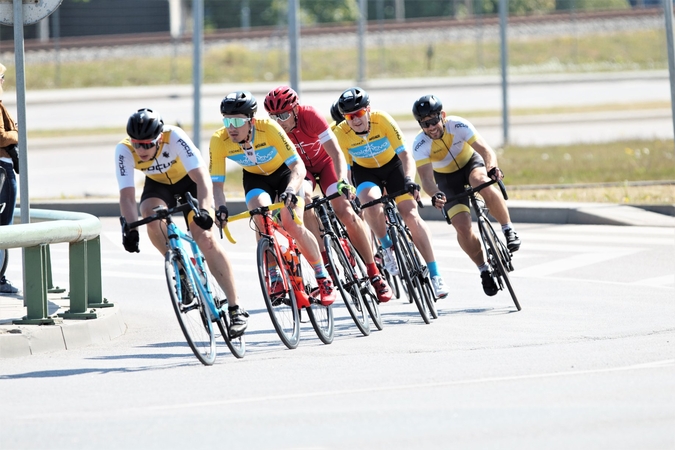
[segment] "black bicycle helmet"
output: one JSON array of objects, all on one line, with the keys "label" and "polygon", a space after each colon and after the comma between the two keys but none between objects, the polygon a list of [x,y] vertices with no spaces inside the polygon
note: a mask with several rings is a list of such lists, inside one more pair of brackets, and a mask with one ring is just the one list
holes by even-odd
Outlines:
[{"label": "black bicycle helmet", "polygon": [[221,102],[220,109],[222,115],[231,115],[242,114],[250,118],[254,116],[257,110],[257,102],[250,92],[246,91],[239,91],[228,94]]},{"label": "black bicycle helmet", "polygon": [[368,93],[359,87],[354,87],[344,91],[338,99],[338,107],[341,114],[350,113],[369,106],[370,102]]},{"label": "black bicycle helmet", "polygon": [[128,120],[126,130],[129,137],[135,140],[153,140],[159,136],[163,130],[164,123],[160,115],[156,113],[151,109],[143,108],[132,114]]},{"label": "black bicycle helmet", "polygon": [[433,95],[426,95],[419,98],[413,105],[412,112],[416,120],[419,122],[425,118],[425,117],[439,115],[443,108],[442,102],[438,98]]},{"label": "black bicycle helmet", "polygon": [[338,104],[338,103],[337,99],[332,105],[330,111],[331,116],[334,121],[338,124],[343,121],[345,120],[343,115],[340,112]]}]

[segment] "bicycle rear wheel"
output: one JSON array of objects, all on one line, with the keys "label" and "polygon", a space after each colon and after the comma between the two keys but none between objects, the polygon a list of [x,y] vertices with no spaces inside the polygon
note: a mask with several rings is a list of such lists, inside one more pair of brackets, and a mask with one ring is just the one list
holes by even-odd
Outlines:
[{"label": "bicycle rear wheel", "polygon": [[315,275],[314,269],[304,256],[299,254],[300,265],[299,269],[305,291],[308,295],[310,299],[310,306],[306,309],[311,323],[318,337],[324,344],[328,344],[332,343],[334,336],[334,318],[332,306],[325,306],[321,305],[318,284]]},{"label": "bicycle rear wheel", "polygon": [[201,293],[192,279],[188,268],[184,266],[183,258],[177,251],[168,251],[165,257],[165,272],[172,304],[182,331],[190,347],[197,358],[205,365],[212,365],[216,356],[216,344],[212,324],[212,316],[208,307],[205,303]]},{"label": "bicycle rear wheel", "polygon": [[208,286],[210,289],[214,303],[219,314],[217,324],[222,337],[232,354],[237,358],[244,358],[246,348],[244,335],[231,339],[229,333],[230,318],[228,312],[228,305],[225,293],[211,273],[207,269]]},{"label": "bicycle rear wheel", "polygon": [[392,227],[389,232],[395,251],[401,277],[406,285],[409,298],[412,297],[422,318],[426,324],[430,324],[430,315],[427,303],[424,298],[424,294],[418,271],[418,267],[415,261],[413,253],[413,244],[397,227]]},{"label": "bicycle rear wheel", "polygon": [[510,263],[510,256],[489,222],[485,220],[479,220],[479,230],[483,238],[487,248],[488,260],[493,270],[493,275],[496,279],[497,285],[501,291],[506,286],[515,305],[519,312],[521,308],[515,292],[511,284],[508,274],[509,270],[507,268]]},{"label": "bicycle rear wheel", "polygon": [[[269,238],[263,236],[258,243],[257,252],[258,273],[264,300],[274,327],[281,341],[290,349],[296,349],[299,343],[300,329],[300,320],[296,297],[290,282],[290,278],[285,265],[276,254],[275,248]],[[270,267],[278,271],[281,278],[277,279],[270,279]]]},{"label": "bicycle rear wheel", "polygon": [[[358,281],[349,257],[345,256],[345,251],[342,244],[348,246],[352,245],[344,238],[339,238],[335,236],[327,235],[323,238],[329,262],[328,268],[332,278],[341,295],[349,313],[360,332],[365,336],[370,335],[370,328],[367,311],[365,307]],[[351,255],[353,259],[353,253]]]}]

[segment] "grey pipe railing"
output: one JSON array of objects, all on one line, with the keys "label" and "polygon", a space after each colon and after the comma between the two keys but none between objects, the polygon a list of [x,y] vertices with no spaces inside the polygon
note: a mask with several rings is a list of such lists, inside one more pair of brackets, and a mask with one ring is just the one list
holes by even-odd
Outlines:
[{"label": "grey pipe railing", "polygon": [[[23,319],[13,322],[24,324],[54,324],[54,319],[49,316],[47,296],[51,279],[51,265],[49,245],[56,243],[69,243],[69,254],[70,310],[59,315],[65,319],[89,319],[97,317],[95,310],[89,308],[112,306],[102,297],[100,239],[101,223],[97,217],[85,213],[36,209],[30,209],[29,214],[31,223],[10,225],[0,227],[0,249],[23,248],[24,302],[28,313]],[[20,207],[15,210],[15,220],[21,218]]]}]

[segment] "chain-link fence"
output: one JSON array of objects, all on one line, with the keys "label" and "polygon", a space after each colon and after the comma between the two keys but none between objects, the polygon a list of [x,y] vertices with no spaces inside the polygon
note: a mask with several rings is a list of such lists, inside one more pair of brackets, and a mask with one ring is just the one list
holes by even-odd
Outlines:
[{"label": "chain-link fence", "polygon": [[[57,12],[39,24],[25,27],[25,45],[29,84],[36,88],[179,83],[190,82],[192,45],[191,36],[191,2],[183,0],[65,0]],[[509,47],[509,70],[513,73],[539,73],[666,69],[668,64],[662,7],[653,4],[656,0],[635,0],[635,7],[622,0],[511,0],[508,30]],[[366,78],[441,77],[498,73],[500,65],[498,18],[495,14],[497,0],[371,0],[367,2],[369,16],[366,39]],[[282,80],[288,78],[287,0],[209,1],[205,3],[205,82]],[[301,76],[303,80],[354,79],[358,71],[357,0],[301,0]],[[0,27],[0,60],[9,67],[13,58],[12,27]]]}]

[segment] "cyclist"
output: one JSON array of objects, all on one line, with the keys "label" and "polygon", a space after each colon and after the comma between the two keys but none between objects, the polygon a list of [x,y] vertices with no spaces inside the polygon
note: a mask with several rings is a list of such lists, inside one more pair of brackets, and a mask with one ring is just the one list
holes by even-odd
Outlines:
[{"label": "cyclist", "polygon": [[[410,193],[397,198],[397,205],[403,219],[410,230],[415,244],[427,263],[435,296],[443,299],[449,294],[439,272],[432,247],[429,229],[418,213],[416,201],[419,197],[420,186],[414,182],[415,172],[415,163],[411,153],[406,151],[401,130],[391,116],[382,111],[371,110],[369,94],[357,86],[344,91],[339,98],[338,103],[339,109],[346,120],[337,125],[334,131],[351,169],[353,179],[357,187],[357,194],[362,203],[380,198],[386,183],[386,192],[397,192],[405,189]],[[392,243],[386,232],[386,224],[382,205],[364,210],[364,217],[384,248],[385,266],[389,272],[395,275],[398,271],[392,249]]]},{"label": "cyclist", "polygon": [[344,121],[344,117],[340,111],[337,99],[331,106],[330,112],[333,122],[330,124],[331,130],[334,130],[337,125]]},{"label": "cyclist", "polygon": [[[353,189],[345,180],[347,174],[346,161],[327,122],[313,106],[300,105],[297,93],[289,86],[279,86],[267,94],[263,105],[270,116],[278,123],[292,141],[307,171],[304,190],[306,202],[310,202],[312,193],[318,181],[324,194],[328,196],[340,191],[345,187]],[[380,302],[387,302],[391,299],[392,293],[375,264],[367,227],[361,218],[356,214],[346,198],[341,196],[332,200],[331,203],[339,219],[345,226],[350,239],[366,264],[368,276]],[[315,235],[325,263],[327,258],[320,231],[320,227],[314,211],[305,211],[304,224]]]},{"label": "cyclist", "polygon": [[[211,171],[216,203],[220,205],[218,213],[219,220],[226,222],[228,214],[223,190],[226,173],[226,158],[230,159],[243,167],[243,182],[247,207],[251,209],[272,204],[273,200],[278,199],[285,202],[287,208],[282,208],[281,214],[282,225],[295,240],[302,253],[314,268],[319,287],[321,302],[326,307],[334,302],[336,295],[332,282],[324,265],[316,239],[302,223],[298,224],[294,221],[291,212],[301,219],[304,209],[302,184],[306,171],[292,143],[276,121],[269,119],[256,119],[257,101],[249,91],[238,91],[228,94],[222,101],[220,107],[224,125],[212,135],[210,143]],[[258,227],[262,228],[262,218],[255,217]],[[271,277],[279,277],[278,273],[271,273]]]},{"label": "cyclist", "polygon": [[[138,221],[134,180],[134,168],[146,175],[139,209],[144,218],[154,214],[153,209],[159,206],[172,207],[176,206],[175,194],[184,197],[188,191],[199,201],[199,214],[188,214],[189,226],[192,235],[204,255],[211,272],[227,296],[230,319],[230,335],[234,338],[242,335],[246,329],[248,313],[237,304],[237,296],[231,263],[211,230],[213,224],[212,211],[213,188],[209,177],[208,170],[199,150],[180,127],[165,125],[159,114],[150,109],[140,109],[129,117],[126,128],[128,136],[117,144],[115,156],[120,197],[120,208],[122,216],[129,222]],[[151,242],[161,254],[165,254],[168,243],[166,239],[166,226],[161,220],[147,224],[147,231]],[[123,233],[123,246],[129,252],[139,252],[139,234],[136,228]]]},{"label": "cyclist", "polygon": [[[498,289],[491,275],[489,266],[485,261],[478,236],[472,228],[468,198],[447,204],[446,198],[463,192],[465,185],[469,184],[475,187],[492,179],[503,179],[503,174],[497,165],[497,158],[495,153],[468,120],[457,116],[446,116],[441,101],[433,95],[424,95],[415,102],[412,109],[413,114],[422,129],[416,137],[413,144],[413,152],[424,190],[432,197],[432,204],[439,209],[443,209],[456,230],[459,244],[480,270],[483,289],[486,295],[492,296],[498,293]],[[494,187],[490,186],[480,192],[492,214],[502,226],[509,251],[514,252],[519,249],[521,242],[512,225],[506,204],[502,196]]]}]

